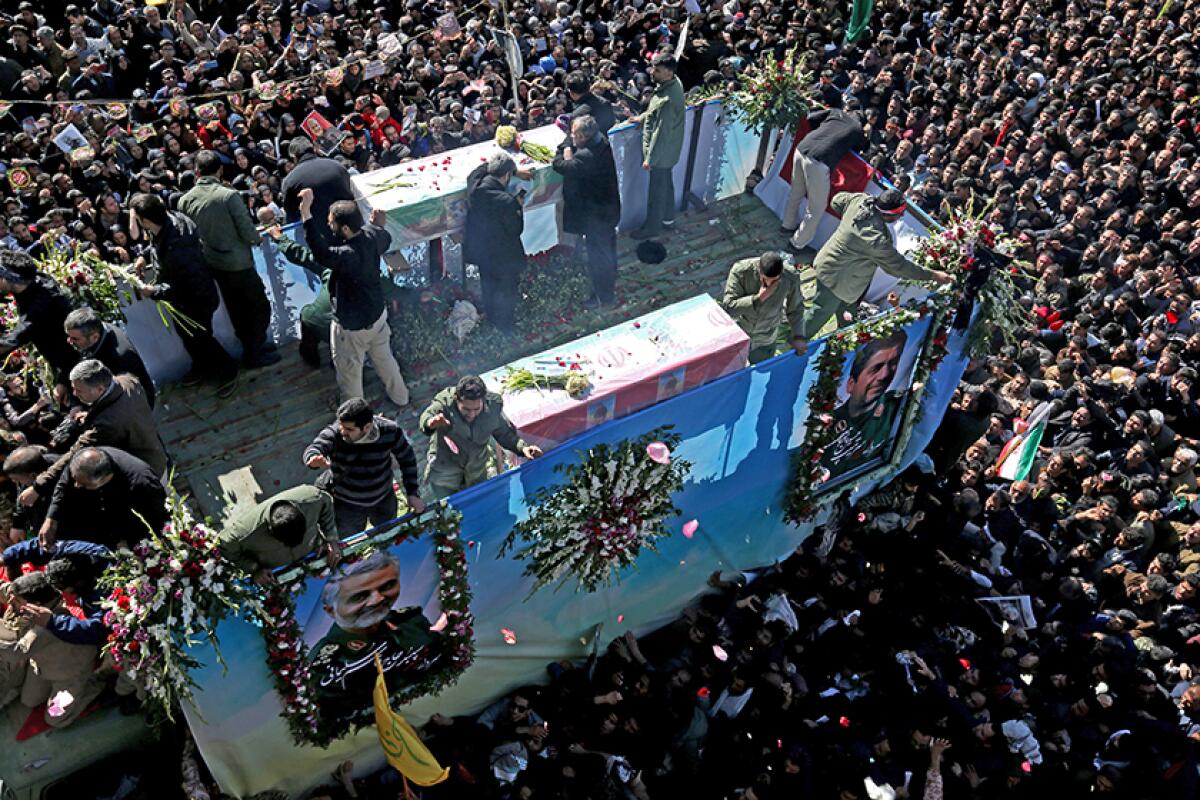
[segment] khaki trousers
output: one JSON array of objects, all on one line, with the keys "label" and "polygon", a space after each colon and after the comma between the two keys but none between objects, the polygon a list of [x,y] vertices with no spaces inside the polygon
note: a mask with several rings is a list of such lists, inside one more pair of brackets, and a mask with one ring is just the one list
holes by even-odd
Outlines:
[{"label": "khaki trousers", "polygon": [[[791,238],[792,247],[802,249],[811,243],[828,204],[830,191],[830,172],[827,166],[797,151],[793,155],[791,188],[782,218],[782,227],[791,228],[799,223]],[[803,199],[808,199],[803,220],[798,220],[799,206]]]},{"label": "khaki trousers", "polygon": [[391,348],[391,333],[386,310],[371,327],[361,330],[346,330],[335,319],[331,326],[331,344],[332,356],[342,401],[363,395],[363,366],[366,356],[370,358],[390,400],[398,406],[406,406],[409,401],[409,393]]}]

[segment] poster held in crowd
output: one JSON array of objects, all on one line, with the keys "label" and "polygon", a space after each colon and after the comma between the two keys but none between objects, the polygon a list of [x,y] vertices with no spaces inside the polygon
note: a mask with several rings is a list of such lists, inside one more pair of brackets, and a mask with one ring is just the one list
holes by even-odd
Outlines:
[{"label": "poster held in crowd", "polygon": [[1036,619],[1029,594],[1018,596],[989,597],[977,598],[977,602],[981,605],[996,625],[1003,628],[1006,624],[1012,627],[1020,627],[1026,630],[1037,628]]},{"label": "poster held in crowd", "polygon": [[327,157],[336,151],[342,141],[351,134],[336,127],[318,112],[314,111],[307,116],[301,124],[302,129],[313,141],[318,151]]}]

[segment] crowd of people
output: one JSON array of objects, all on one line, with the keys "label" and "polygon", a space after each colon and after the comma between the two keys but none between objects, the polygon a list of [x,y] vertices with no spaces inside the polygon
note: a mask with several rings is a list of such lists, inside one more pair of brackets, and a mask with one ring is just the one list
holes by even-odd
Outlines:
[{"label": "crowd of people", "polygon": [[[101,0],[59,9],[25,3],[0,17],[0,203],[0,291],[12,297],[17,319],[0,338],[3,353],[32,345],[54,376],[42,393],[26,372],[5,377],[3,407],[6,616],[0,624],[0,700],[36,707],[66,690],[74,706],[44,719],[52,727],[71,723],[112,678],[91,670],[104,637],[95,582],[114,546],[163,521],[169,459],[152,421],[157,389],[124,332],[71,301],[34,263],[52,248],[78,243],[138,274],[144,297],[168,300],[197,325],[179,329],[194,366],[184,384],[212,380],[223,398],[238,391],[238,371],[276,363],[266,296],[248,255],[264,231],[324,279],[326,306],[305,329],[301,355],[319,365],[316,341],[330,340],[343,406],[302,457],[326,482],[283,492],[229,522],[229,549],[256,578],[314,548],[336,565],[339,535],[397,513],[386,479],[395,458],[409,508],[423,506],[414,453],[396,424],[361,401],[363,365],[369,357],[397,407],[410,399],[395,357],[377,269],[391,237],[355,205],[348,175],[494,138],[497,126],[536,127],[573,113],[553,167],[575,184],[566,231],[582,235],[597,305],[614,303],[616,194],[605,133],[619,118],[643,125],[650,214],[635,238],[669,237],[684,90],[734,88],[745,65],[799,48],[818,78],[814,138],[798,148],[780,242],[800,251],[812,241],[814,215],[798,215],[802,195],[819,211],[840,154],[855,148],[905,196],[834,198],[849,238],[816,262],[818,296],[804,308],[797,277],[770,253],[739,264],[727,288],[764,359],[784,313],[797,350],[828,320],[852,311],[883,256],[857,249],[910,201],[939,219],[973,213],[1013,233],[1035,276],[1022,287],[1030,321],[1014,342],[973,363],[928,452],[933,471],[909,470],[832,523],[833,551],[820,555],[817,536],[781,564],[723,576],[676,624],[638,638],[628,633],[584,663],[550,664],[546,684],[518,689],[476,717],[436,717],[422,730],[452,779],[422,792],[428,797],[837,797],[1001,797],[1024,791],[1183,799],[1200,794],[1195,751],[1200,734],[1200,514],[1200,181],[1195,0],[954,4],[877,2],[867,37],[846,43],[846,8],[811,0],[792,5],[736,0],[691,13],[681,57],[672,56],[689,9],[669,3],[362,3],[355,0],[136,3]],[[429,486],[438,497],[483,478],[489,440],[535,458],[482,385],[466,380],[435,398],[419,423],[431,440]],[[1038,412],[1048,420],[1036,462],[1020,481],[999,478],[996,459],[1016,428]],[[520,237],[507,188],[518,165],[499,158],[481,166],[470,184],[496,201],[495,236]],[[354,783],[346,769],[313,796],[395,796],[390,777]],[[511,325],[511,267],[484,289],[490,318],[502,331]],[[210,322],[222,295],[242,349],[237,359],[215,339]],[[324,155],[301,126],[315,111],[346,134]],[[511,76],[499,30],[512,32],[527,72]],[[446,435],[483,417],[479,442]],[[303,222],[303,244],[281,234],[282,221]]]}]

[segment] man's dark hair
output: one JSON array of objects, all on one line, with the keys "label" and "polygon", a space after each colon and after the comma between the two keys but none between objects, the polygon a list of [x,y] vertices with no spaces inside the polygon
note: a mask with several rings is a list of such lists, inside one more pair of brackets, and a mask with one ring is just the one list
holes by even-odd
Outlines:
[{"label": "man's dark hair", "polygon": [[51,587],[60,593],[81,588],[84,578],[77,564],[71,558],[56,558],[49,561],[45,566],[44,573]]},{"label": "man's dark hair", "polygon": [[18,577],[10,583],[11,589],[14,596],[31,603],[42,605],[52,603],[58,599],[60,594],[52,585],[44,572],[35,572]]},{"label": "man's dark hair", "polygon": [[340,200],[333,203],[330,207],[330,211],[333,225],[337,227],[344,225],[356,233],[363,227],[363,218],[360,210],[355,202],[348,200]]},{"label": "man's dark hair", "polygon": [[85,480],[92,483],[102,480],[114,474],[115,468],[113,460],[109,454],[97,448],[84,448],[73,456],[70,463],[70,472],[73,478]]},{"label": "man's dark hair", "polygon": [[307,526],[303,515],[294,503],[287,501],[279,501],[272,505],[269,512],[268,525],[271,536],[287,546],[296,546],[303,540]]},{"label": "man's dark hair", "polygon": [[3,470],[6,475],[38,475],[46,469],[45,456],[46,448],[36,445],[27,445],[15,449],[5,459],[3,463]]},{"label": "man's dark hair", "polygon": [[311,141],[307,137],[301,136],[297,136],[290,141],[288,147],[288,154],[291,159],[296,160],[306,154],[314,152],[314,147]]},{"label": "man's dark hair", "polygon": [[130,208],[140,217],[156,225],[165,226],[168,221],[168,210],[162,198],[156,194],[146,193],[135,194],[130,203]]},{"label": "man's dark hair", "polygon": [[220,156],[215,152],[211,150],[202,150],[195,155],[194,164],[195,172],[201,176],[216,176],[220,174],[222,167],[222,162]]},{"label": "man's dark hair", "polygon": [[70,312],[64,320],[64,332],[73,330],[77,330],[86,336],[103,333],[104,323],[92,308],[84,306]]},{"label": "man's dark hair", "polygon": [[[36,261],[28,253],[6,248],[0,248],[0,268],[13,273],[21,280],[28,282],[36,275],[37,269]],[[10,222],[10,227],[14,224]]]},{"label": "man's dark hair", "polygon": [[899,346],[902,350],[906,346],[908,337],[904,330],[898,329],[887,337],[872,339],[856,351],[850,370],[850,379],[857,379],[871,358],[879,352]]},{"label": "man's dark hair", "polygon": [[455,393],[456,399],[463,400],[483,400],[487,394],[487,387],[479,376],[469,375],[460,379],[456,386]]},{"label": "man's dark hair", "polygon": [[769,251],[762,254],[759,259],[758,269],[761,275],[768,278],[773,278],[781,274],[783,269],[783,261],[780,255],[773,251]]},{"label": "man's dark hair", "polygon": [[588,93],[590,86],[590,82],[585,74],[580,71],[573,71],[566,76],[565,83],[565,87],[567,91],[574,94],[583,95]]},{"label": "man's dark hair", "polygon": [[362,398],[356,397],[345,401],[337,408],[336,415],[338,421],[361,428],[372,422],[374,418],[374,409]]},{"label": "man's dark hair", "polygon": [[652,58],[652,66],[660,66],[671,71],[673,74],[677,69],[677,62],[674,56],[669,53],[658,53]]}]

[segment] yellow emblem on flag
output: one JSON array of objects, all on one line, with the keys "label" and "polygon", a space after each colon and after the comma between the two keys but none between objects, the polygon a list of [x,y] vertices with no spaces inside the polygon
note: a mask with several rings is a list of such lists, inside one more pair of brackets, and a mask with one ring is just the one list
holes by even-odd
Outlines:
[{"label": "yellow emblem on flag", "polygon": [[433,755],[420,740],[416,732],[402,715],[392,711],[381,662],[377,653],[374,660],[378,673],[373,693],[375,715],[381,744],[389,764],[397,770],[407,779],[420,786],[432,786],[447,779],[449,770],[440,766]]}]

